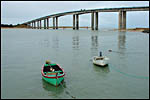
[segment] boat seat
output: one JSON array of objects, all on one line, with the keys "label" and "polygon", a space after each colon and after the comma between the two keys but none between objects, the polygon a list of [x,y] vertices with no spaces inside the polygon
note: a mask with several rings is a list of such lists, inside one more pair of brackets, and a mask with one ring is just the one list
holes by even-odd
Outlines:
[{"label": "boat seat", "polygon": [[58,73],[52,72],[48,73],[50,72],[46,73],[46,75],[56,75]]},{"label": "boat seat", "polygon": [[96,60],[103,60],[105,58],[96,58]]}]

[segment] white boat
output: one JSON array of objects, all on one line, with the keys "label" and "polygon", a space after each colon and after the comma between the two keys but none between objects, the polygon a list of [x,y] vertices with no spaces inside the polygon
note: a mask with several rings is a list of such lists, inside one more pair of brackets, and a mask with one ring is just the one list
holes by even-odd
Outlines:
[{"label": "white boat", "polygon": [[109,58],[105,56],[94,56],[93,59],[93,64],[100,66],[103,66],[101,67],[106,66],[108,65],[108,62]]}]

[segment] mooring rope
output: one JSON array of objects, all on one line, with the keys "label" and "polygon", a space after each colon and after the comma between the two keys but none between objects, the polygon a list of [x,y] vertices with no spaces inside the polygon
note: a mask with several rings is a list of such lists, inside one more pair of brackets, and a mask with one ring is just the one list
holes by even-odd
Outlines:
[{"label": "mooring rope", "polygon": [[[147,76],[139,76],[127,73],[123,72],[118,69],[112,66],[116,66],[114,65],[109,67],[111,67],[111,68],[120,73],[127,76],[136,78],[141,79],[149,79],[149,77]],[[111,52],[122,53],[117,51],[116,51],[112,51],[111,49],[107,51]],[[135,52],[134,51],[134,53],[135,53]],[[137,52],[136,51],[136,53],[137,53]],[[138,53],[139,53],[139,52],[138,51]]]},{"label": "mooring rope", "polygon": [[[136,52],[125,52],[128,54],[142,54],[142,52],[140,51]],[[118,53],[122,54],[124,52],[116,51],[112,50],[114,51],[112,51],[111,49],[107,51],[111,52]]]},{"label": "mooring rope", "polygon": [[64,89],[66,94],[67,94],[74,99],[76,99],[76,97],[71,95],[70,92],[66,91],[66,90],[63,86],[63,85],[59,80],[57,77],[56,78]]},{"label": "mooring rope", "polygon": [[108,66],[110,67],[117,72],[118,72],[126,76],[135,78],[142,79],[149,79],[149,77],[147,76],[140,76],[127,73],[123,72],[116,68],[112,66]]}]

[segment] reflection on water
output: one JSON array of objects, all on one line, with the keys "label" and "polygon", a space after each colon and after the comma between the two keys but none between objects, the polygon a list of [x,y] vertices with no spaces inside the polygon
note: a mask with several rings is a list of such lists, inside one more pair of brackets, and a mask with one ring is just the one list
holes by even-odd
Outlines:
[{"label": "reflection on water", "polygon": [[[69,96],[67,97],[75,98],[75,97],[71,95],[69,91],[66,90],[66,88],[67,88],[65,83],[63,79],[62,85],[61,83],[60,85],[56,87],[48,83],[43,79],[42,78],[42,83],[44,90],[48,91],[49,92],[48,95],[51,96],[52,96],[56,97],[65,92],[65,95]],[[61,98],[62,98],[62,97],[61,96]]]},{"label": "reflection on water", "polygon": [[97,34],[92,34],[91,37],[91,48],[92,56],[96,56],[98,51],[98,38]]},{"label": "reflection on water", "polygon": [[[48,83],[43,79],[42,78],[42,82],[43,88],[44,90],[49,91],[55,94],[59,94],[63,92],[64,90],[62,86],[60,85],[57,87],[54,86]],[[63,84],[64,87],[67,87],[65,85],[65,81]]]},{"label": "reflection on water", "polygon": [[78,39],[80,39],[78,34],[76,33],[74,33],[72,37],[72,47],[73,51],[71,52],[73,52],[72,65],[76,65],[76,64],[80,63],[78,57],[79,59],[80,52],[79,54],[80,44],[80,40]]},{"label": "reflection on water", "polygon": [[76,35],[72,37],[72,46],[73,50],[79,50],[79,37],[80,36]]},{"label": "reflection on water", "polygon": [[119,54],[120,55],[118,55],[121,60],[122,58],[122,61],[125,57],[125,55],[126,51],[125,53],[126,49],[126,44],[125,46],[126,40],[126,32],[118,32],[118,51],[115,52]]},{"label": "reflection on water", "polygon": [[118,35],[118,48],[120,52],[124,52],[126,48],[125,44],[126,42],[126,32],[119,32]]},{"label": "reflection on water", "polygon": [[96,65],[93,64],[93,68],[95,72],[102,73],[106,73],[110,72],[109,67],[109,66],[104,67],[100,67]]},{"label": "reflection on water", "polygon": [[46,39],[40,41],[41,48],[42,47],[50,47],[50,40],[46,38]]}]

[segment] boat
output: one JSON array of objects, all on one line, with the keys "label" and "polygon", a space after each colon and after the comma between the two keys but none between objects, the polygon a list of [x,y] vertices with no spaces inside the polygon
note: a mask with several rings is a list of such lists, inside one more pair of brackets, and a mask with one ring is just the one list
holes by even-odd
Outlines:
[{"label": "boat", "polygon": [[102,52],[100,52],[100,56],[94,56],[92,60],[94,62],[92,63],[98,66],[105,67],[103,66],[108,66],[108,62],[109,58],[105,56],[102,56]]},{"label": "boat", "polygon": [[44,65],[43,65],[41,70],[42,78],[47,82],[57,87],[58,86],[59,86],[64,79],[65,74],[64,69],[59,66],[61,65],[55,64],[51,64],[51,67],[56,70],[53,72],[44,72]]},{"label": "boat", "polygon": [[108,58],[104,56],[103,57],[95,56],[93,58],[93,64],[104,67],[104,66],[108,66],[108,60],[107,62]]}]

